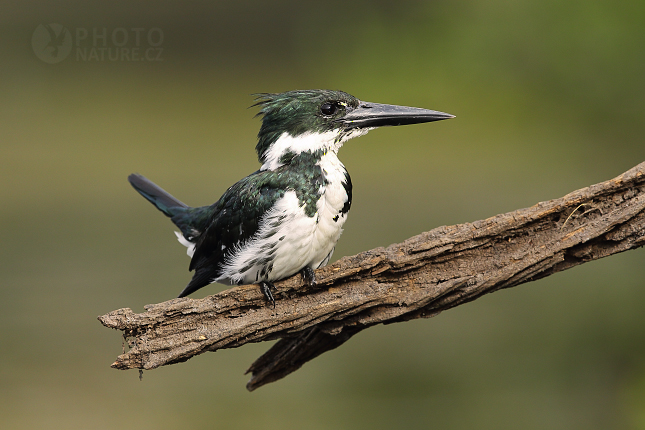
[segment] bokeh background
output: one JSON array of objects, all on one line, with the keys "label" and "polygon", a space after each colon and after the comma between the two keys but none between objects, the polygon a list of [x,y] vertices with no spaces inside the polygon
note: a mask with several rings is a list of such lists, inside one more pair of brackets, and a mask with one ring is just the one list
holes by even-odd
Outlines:
[{"label": "bokeh background", "polygon": [[[440,123],[377,130],[344,146],[340,154],[355,183],[353,208],[334,258],[400,241],[437,226],[472,221],[530,205],[615,176],[645,160],[645,3],[638,0],[419,1],[157,1],[4,1],[0,6],[0,287],[0,427],[4,429],[209,429],[378,429],[401,428],[484,429],[645,429],[645,251],[632,251],[485,297],[428,320],[371,328],[283,380],[248,394],[246,367],[270,346],[263,344],[205,354],[185,363],[143,373],[118,371],[108,367],[121,350],[120,333],[103,328],[95,317],[125,306],[141,312],[144,305],[174,298],[190,278],[185,249],[175,241],[172,224],[131,189],[126,180],[128,173],[141,172],[192,206],[212,203],[230,184],[258,168],[254,147],[258,124],[251,94],[310,88],[342,89],[366,101],[425,107],[455,114],[458,118]],[[34,35],[40,25],[60,23],[69,31],[68,56],[54,65],[41,60],[43,35]],[[195,298],[222,290],[221,285],[199,290]]]}]

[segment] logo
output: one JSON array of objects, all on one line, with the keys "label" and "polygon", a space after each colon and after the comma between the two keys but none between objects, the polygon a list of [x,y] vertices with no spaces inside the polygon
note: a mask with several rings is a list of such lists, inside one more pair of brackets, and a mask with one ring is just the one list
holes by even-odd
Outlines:
[{"label": "logo", "polygon": [[52,64],[58,63],[69,57],[73,49],[74,53],[71,57],[80,62],[141,62],[162,61],[164,34],[160,28],[127,28],[121,27],[110,29],[103,27],[80,27],[70,30],[60,24],[52,23],[45,25],[39,25],[35,30],[32,36],[32,48],[37,57],[44,62]]},{"label": "logo", "polygon": [[72,36],[69,30],[60,24],[53,23],[45,25],[39,25],[34,32],[32,36],[32,47],[34,52],[39,59],[47,63],[53,64],[58,63],[66,58],[70,53],[72,49]]}]

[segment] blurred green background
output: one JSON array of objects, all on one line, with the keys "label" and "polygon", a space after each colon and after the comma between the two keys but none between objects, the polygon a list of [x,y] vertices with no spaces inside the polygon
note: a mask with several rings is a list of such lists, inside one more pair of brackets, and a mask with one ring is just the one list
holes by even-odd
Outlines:
[{"label": "blurred green background", "polygon": [[[141,383],[136,371],[122,372],[108,367],[121,351],[120,333],[103,328],[95,317],[125,306],[141,312],[144,305],[174,298],[190,278],[185,249],[174,240],[173,225],[132,190],[125,179],[130,172],[141,172],[190,205],[209,205],[232,183],[258,168],[254,147],[259,124],[250,94],[310,88],[341,89],[367,101],[425,107],[455,114],[458,118],[434,124],[382,129],[347,144],[340,154],[355,183],[353,208],[335,258],[396,242],[438,226],[472,221],[530,205],[615,176],[645,160],[645,3],[639,0],[423,1],[223,2],[47,1],[4,1],[0,7],[0,189],[1,209],[0,310],[0,427],[4,429],[225,428],[379,429],[400,428],[484,429],[645,429],[645,302],[643,250],[632,251],[489,296],[427,320],[372,328],[283,380],[248,394],[246,367],[269,347],[266,343],[201,355],[183,364],[146,372]],[[57,23],[69,30],[69,56],[55,65],[40,59],[31,44],[40,25]],[[152,48],[161,59],[133,61],[134,51]],[[199,298],[223,289],[213,285],[193,295]],[[116,57],[122,47],[128,56]]]}]

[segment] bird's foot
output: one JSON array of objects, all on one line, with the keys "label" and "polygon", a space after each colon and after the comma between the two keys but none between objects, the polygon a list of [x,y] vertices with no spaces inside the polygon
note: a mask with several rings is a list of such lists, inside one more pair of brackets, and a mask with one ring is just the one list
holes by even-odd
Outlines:
[{"label": "bird's foot", "polygon": [[301,270],[301,274],[304,280],[308,283],[310,287],[317,287],[317,283],[316,276],[314,271],[311,267],[307,266],[306,266]]},{"label": "bird's foot", "polygon": [[262,292],[266,299],[266,300],[272,304],[273,308],[275,308],[275,300],[271,290],[272,289],[277,291],[277,289],[273,283],[268,281],[264,281],[259,284]]}]

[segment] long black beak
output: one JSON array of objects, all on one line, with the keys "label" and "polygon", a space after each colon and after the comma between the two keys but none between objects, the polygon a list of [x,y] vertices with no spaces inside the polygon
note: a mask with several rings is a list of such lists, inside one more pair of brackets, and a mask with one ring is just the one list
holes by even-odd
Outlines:
[{"label": "long black beak", "polygon": [[347,129],[358,128],[369,128],[385,126],[395,126],[422,123],[436,121],[453,118],[455,116],[447,113],[419,108],[375,103],[365,102],[361,101],[358,107],[337,120],[342,123]]}]

